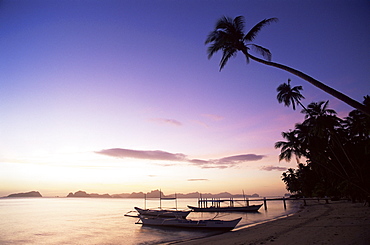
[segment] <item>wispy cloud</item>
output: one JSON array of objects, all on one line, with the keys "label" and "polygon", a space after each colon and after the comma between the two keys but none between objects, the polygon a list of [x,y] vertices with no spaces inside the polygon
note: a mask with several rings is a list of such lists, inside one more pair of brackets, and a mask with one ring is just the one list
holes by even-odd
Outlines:
[{"label": "wispy cloud", "polygon": [[193,123],[197,124],[206,128],[209,128],[209,125],[199,120],[192,120]]},{"label": "wispy cloud", "polygon": [[286,171],[287,169],[286,167],[274,166],[270,165],[268,166],[264,166],[260,168],[261,170],[268,171]]},{"label": "wispy cloud", "polygon": [[121,158],[132,158],[141,159],[156,160],[177,161],[182,161],[187,157],[183,154],[179,153],[171,153],[157,150],[155,151],[150,151],[134,150],[118,148],[113,148],[111,149],[107,149],[99,151],[96,152],[96,153],[114,157]]},{"label": "wispy cloud", "polygon": [[153,118],[151,119],[150,120],[150,121],[154,121],[155,122],[165,124],[169,124],[175,126],[182,126],[183,124],[181,122],[174,119],[158,118]]},{"label": "wispy cloud", "polygon": [[188,181],[208,181],[208,179],[188,179]]},{"label": "wispy cloud", "polygon": [[194,159],[191,159],[187,161],[196,165],[202,166],[203,165],[209,164],[211,162],[207,160]]},{"label": "wispy cloud", "polygon": [[160,166],[163,167],[167,167],[176,166],[179,164],[173,163],[154,163],[154,165]]},{"label": "wispy cloud", "polygon": [[[96,153],[113,157],[122,158],[131,158],[153,160],[173,161],[180,162],[186,162],[190,163],[195,166],[202,168],[215,168],[222,169],[232,167],[248,162],[262,160],[265,156],[263,155],[251,154],[247,154],[231,156],[218,159],[203,160],[199,159],[189,159],[185,154],[179,153],[171,153],[163,151],[158,150],[154,151],[147,151],[115,148],[97,151]],[[171,166],[175,164],[156,164],[162,166]]]},{"label": "wispy cloud", "polygon": [[[206,121],[220,121],[224,119],[224,117],[222,116],[211,114],[202,114],[201,116],[206,119],[208,120]],[[204,127],[209,128],[209,127],[208,123],[205,122],[201,120],[192,120],[192,122],[194,122],[196,124],[200,125]]]},{"label": "wispy cloud", "polygon": [[243,155],[238,155],[226,157],[218,159],[204,160],[197,159],[187,160],[190,162],[194,165],[198,166],[202,168],[218,168],[222,169],[235,166],[243,163],[252,161],[256,161],[260,160],[266,156],[262,155],[250,154],[245,154]]},{"label": "wispy cloud", "polygon": [[215,121],[219,121],[224,119],[224,117],[219,115],[209,114],[202,114],[202,116],[212,120]]},{"label": "wispy cloud", "polygon": [[264,157],[266,156],[262,155],[250,154],[246,154],[244,155],[239,155],[222,158],[218,160],[218,163],[225,164],[235,164],[244,162],[249,161],[256,161],[260,160]]}]

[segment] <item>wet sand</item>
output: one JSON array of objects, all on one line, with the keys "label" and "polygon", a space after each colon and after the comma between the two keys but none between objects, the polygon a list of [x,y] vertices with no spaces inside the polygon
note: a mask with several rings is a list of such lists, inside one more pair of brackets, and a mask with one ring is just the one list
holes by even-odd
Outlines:
[{"label": "wet sand", "polygon": [[331,202],[327,204],[314,201],[308,201],[306,205],[297,213],[288,217],[261,224],[243,229],[209,237],[175,243],[179,245],[239,245],[244,244],[248,245],[267,244],[285,244],[283,245],[309,244],[366,245],[370,245],[370,207],[366,206],[362,203],[353,203],[345,201]]}]

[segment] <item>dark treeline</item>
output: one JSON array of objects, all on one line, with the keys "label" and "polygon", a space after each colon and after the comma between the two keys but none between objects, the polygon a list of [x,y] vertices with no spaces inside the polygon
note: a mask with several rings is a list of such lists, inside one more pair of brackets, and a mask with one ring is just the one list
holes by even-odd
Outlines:
[{"label": "dark treeline", "polygon": [[[300,99],[305,98],[299,92],[303,88],[300,86],[290,87],[290,80],[288,80],[288,84],[284,83],[278,87],[278,101],[288,106],[292,105],[295,110],[297,104],[303,108],[301,113],[305,114],[305,120],[301,123],[296,124],[294,130],[290,130],[281,134],[286,141],[280,141],[275,143],[275,147],[282,149],[278,159],[289,161],[295,157],[298,165],[296,170],[291,168],[282,174],[282,180],[285,182],[287,190],[291,193],[307,197],[317,196],[321,197],[325,196],[350,198],[353,200],[364,200],[370,196],[370,117],[358,110],[351,111],[348,116],[343,119],[339,118],[334,110],[328,108],[328,101],[309,104],[306,109],[300,102]],[[370,108],[370,96],[365,96],[364,105]]]}]

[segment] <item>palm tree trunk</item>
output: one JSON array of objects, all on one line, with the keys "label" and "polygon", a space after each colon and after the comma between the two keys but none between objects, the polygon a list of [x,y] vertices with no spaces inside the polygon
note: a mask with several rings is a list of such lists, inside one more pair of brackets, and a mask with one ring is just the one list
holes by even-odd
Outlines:
[{"label": "palm tree trunk", "polygon": [[297,102],[304,110],[305,111],[308,113],[308,112],[305,106],[298,100]]},{"label": "palm tree trunk", "polygon": [[311,77],[307,75],[302,72],[287,66],[273,62],[267,61],[254,56],[245,51],[243,51],[244,54],[251,59],[264,64],[267,65],[281,69],[291,73],[307,81],[313,85],[319,88],[340,100],[370,116],[370,109],[366,107],[366,106],[338,91],[326,85]]}]

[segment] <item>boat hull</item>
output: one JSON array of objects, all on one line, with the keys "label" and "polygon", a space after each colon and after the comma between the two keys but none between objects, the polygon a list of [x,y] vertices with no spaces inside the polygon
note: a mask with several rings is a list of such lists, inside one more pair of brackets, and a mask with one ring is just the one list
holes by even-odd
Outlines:
[{"label": "boat hull", "polygon": [[196,212],[257,212],[260,208],[262,205],[261,203],[260,205],[256,205],[237,207],[209,207],[203,208],[191,206],[188,205],[189,208]]},{"label": "boat hull", "polygon": [[171,219],[159,218],[152,218],[140,217],[141,223],[141,224],[151,226],[171,227],[184,228],[209,229],[216,230],[232,230],[239,222],[242,218],[240,218],[233,220],[226,221],[224,220],[200,220],[196,221],[196,220],[181,219],[175,218]]},{"label": "boat hull", "polygon": [[141,215],[150,216],[160,217],[173,218],[186,218],[187,216],[191,211],[187,211],[169,210],[163,210],[147,209],[143,209],[136,207],[134,207],[137,212]]}]

